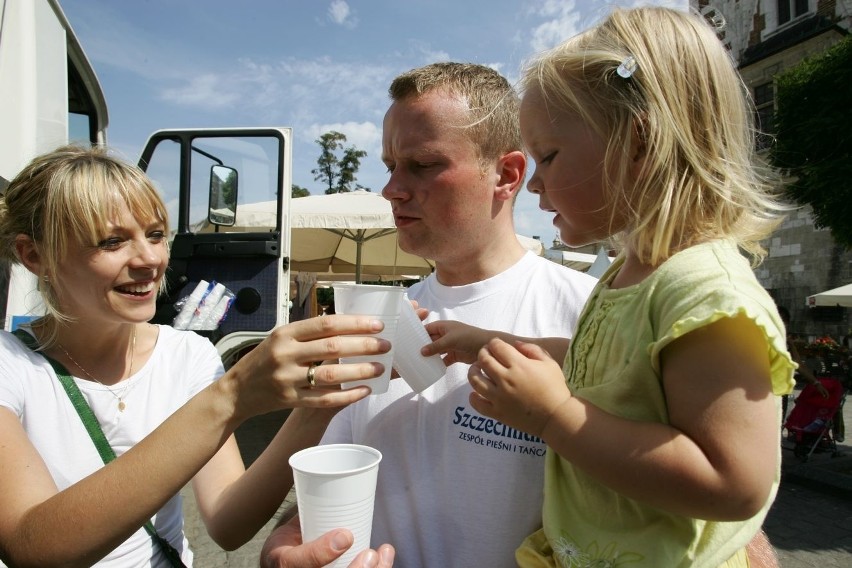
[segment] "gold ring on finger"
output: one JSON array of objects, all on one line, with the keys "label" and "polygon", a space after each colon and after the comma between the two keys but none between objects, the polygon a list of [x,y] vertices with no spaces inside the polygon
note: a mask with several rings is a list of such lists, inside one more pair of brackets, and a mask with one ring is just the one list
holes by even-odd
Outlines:
[{"label": "gold ring on finger", "polygon": [[317,385],[315,377],[316,370],[316,366],[313,364],[311,364],[308,369],[306,378],[309,386],[311,389]]}]

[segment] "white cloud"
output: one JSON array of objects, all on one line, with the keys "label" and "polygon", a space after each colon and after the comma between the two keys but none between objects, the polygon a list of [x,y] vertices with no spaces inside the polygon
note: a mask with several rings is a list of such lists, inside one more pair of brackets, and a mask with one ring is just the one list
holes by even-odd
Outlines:
[{"label": "white cloud", "polygon": [[565,1],[559,0],[547,0],[534,11],[538,16],[549,19],[533,29],[532,34],[531,46],[536,52],[551,48],[582,30],[580,25],[581,15],[580,11],[576,9],[576,0]]},{"label": "white cloud", "polygon": [[330,5],[328,11],[329,18],[336,24],[349,28],[353,28],[357,25],[358,21],[352,14],[351,10],[347,2],[343,0],[334,0]]},{"label": "white cloud", "polygon": [[409,43],[410,48],[419,63],[416,64],[429,64],[437,62],[451,61],[450,55],[447,51],[440,49],[436,49],[428,42],[420,40],[410,40]]},{"label": "white cloud", "polygon": [[685,10],[690,6],[688,0],[619,0],[617,4],[609,2],[601,3],[581,2],[578,7],[576,0],[544,0],[538,4],[530,6],[528,13],[546,20],[533,29],[530,44],[535,52],[548,49],[598,23],[617,5],[627,8],[649,5],[656,5]]},{"label": "white cloud", "polygon": [[514,212],[515,231],[525,236],[539,236],[546,249],[550,248],[557,233],[551,222],[553,215],[544,213],[538,208],[538,197],[523,188],[515,203]]},{"label": "white cloud", "polygon": [[380,154],[382,133],[381,126],[371,122],[351,122],[335,123],[313,124],[301,130],[306,141],[313,141],[317,139],[323,134],[330,131],[340,132],[347,137],[346,146],[354,146],[367,152],[370,158],[377,158]]},{"label": "white cloud", "polygon": [[240,98],[240,94],[234,89],[230,89],[222,76],[211,73],[206,73],[188,79],[187,83],[178,87],[164,89],[160,94],[163,100],[191,107],[201,107],[211,110],[223,109],[233,106]]},{"label": "white cloud", "polygon": [[311,59],[286,58],[274,63],[260,63],[250,59],[241,59],[231,68],[221,68],[216,71],[195,71],[171,78],[166,87],[161,87],[159,95],[161,99],[198,110],[217,111],[230,109],[242,115],[271,120],[285,118],[291,123],[297,122],[303,128],[324,118],[355,119],[379,120],[387,105],[387,93],[376,85],[388,85],[395,71],[381,65],[337,61],[327,57]]}]

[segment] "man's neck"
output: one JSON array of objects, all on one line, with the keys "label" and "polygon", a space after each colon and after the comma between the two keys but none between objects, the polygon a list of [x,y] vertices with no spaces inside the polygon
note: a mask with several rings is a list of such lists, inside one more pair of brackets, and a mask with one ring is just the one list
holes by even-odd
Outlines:
[{"label": "man's neck", "polygon": [[[494,243],[485,247],[477,253],[473,253],[461,260],[446,261],[442,262],[436,260],[436,277],[441,284],[447,286],[460,286],[482,281],[501,273],[519,261],[526,251],[512,232],[511,238],[495,239]],[[501,241],[498,245],[496,241]]]}]

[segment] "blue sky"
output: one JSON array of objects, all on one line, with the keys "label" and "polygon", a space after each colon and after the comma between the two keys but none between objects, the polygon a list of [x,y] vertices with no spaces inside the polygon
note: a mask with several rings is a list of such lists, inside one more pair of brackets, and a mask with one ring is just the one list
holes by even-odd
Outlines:
[{"label": "blue sky", "polygon": [[[470,61],[492,66],[514,82],[525,59],[595,23],[614,5],[631,6],[650,2],[625,0],[602,2],[585,0],[227,0],[59,0],[101,82],[109,109],[108,143],[134,162],[151,132],[164,128],[257,126],[288,126],[294,128],[293,181],[318,195],[324,190],[311,173],[320,151],[315,139],[331,129],[345,133],[349,143],[367,152],[358,176],[358,183],[380,192],[388,176],[380,160],[382,119],[388,106],[387,87],[394,76],[408,69],[436,61]],[[540,211],[535,197],[524,190],[515,207],[516,232],[529,236],[539,236],[548,248],[556,235],[551,216]],[[652,3],[685,8],[688,0],[658,0]]]}]

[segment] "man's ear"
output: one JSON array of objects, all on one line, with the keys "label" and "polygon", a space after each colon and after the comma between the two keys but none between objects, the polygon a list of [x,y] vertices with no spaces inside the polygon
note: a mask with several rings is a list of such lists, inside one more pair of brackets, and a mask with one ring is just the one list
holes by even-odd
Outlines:
[{"label": "man's ear", "polygon": [[20,234],[15,237],[14,245],[17,256],[22,264],[31,272],[37,276],[41,275],[44,268],[39,249],[32,237],[24,234]]},{"label": "man's ear", "polygon": [[505,154],[498,160],[498,169],[499,177],[495,192],[496,199],[508,201],[512,199],[520,190],[525,178],[526,168],[526,155],[520,151],[513,151]]}]

